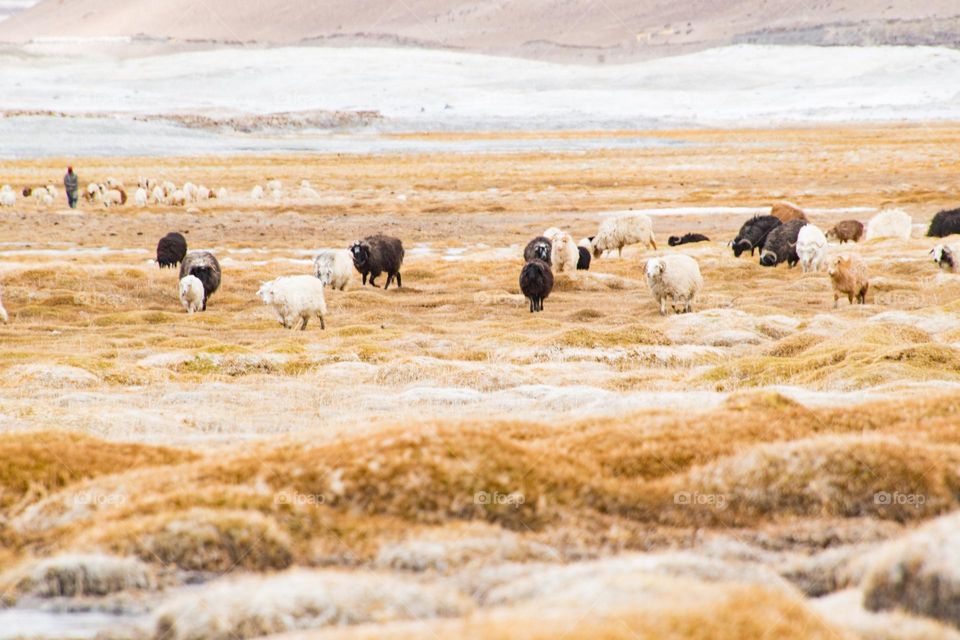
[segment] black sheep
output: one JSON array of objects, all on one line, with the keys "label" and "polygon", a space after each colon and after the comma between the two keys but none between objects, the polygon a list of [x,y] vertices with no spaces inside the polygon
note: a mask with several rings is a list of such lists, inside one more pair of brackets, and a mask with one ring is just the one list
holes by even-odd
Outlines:
[{"label": "black sheep", "polygon": [[537,236],[530,241],[526,246],[523,253],[524,261],[528,262],[532,260],[540,260],[544,262],[548,265],[552,264],[551,260],[552,244],[551,240],[543,236]]},{"label": "black sheep", "polygon": [[179,275],[180,279],[188,275],[193,275],[201,281],[204,289],[204,299],[202,311],[205,311],[209,297],[218,290],[221,280],[221,268],[216,258],[212,253],[205,251],[192,251],[185,256],[181,263]]},{"label": "black sheep", "polygon": [[946,210],[938,212],[931,221],[927,234],[928,237],[945,237],[949,235],[960,233],[960,209]]},{"label": "black sheep", "polygon": [[156,259],[160,268],[173,267],[182,262],[187,251],[187,243],[185,237],[179,233],[172,232],[161,238],[158,243],[156,253]]},{"label": "black sheep", "polygon": [[388,275],[384,290],[388,288],[391,282],[395,279],[398,287],[402,286],[400,271],[404,256],[404,250],[401,241],[397,238],[380,234],[376,234],[355,242],[350,248],[355,268],[362,276],[363,285],[366,285],[368,276],[372,286],[376,287],[375,279],[385,271]]},{"label": "black sheep", "polygon": [[796,251],[796,245],[800,229],[807,224],[807,220],[795,219],[774,228],[767,236],[760,255],[760,265],[765,266],[775,266],[783,262],[787,262],[789,267],[793,267],[800,261]]},{"label": "black sheep", "polygon": [[676,246],[684,244],[702,242],[709,242],[710,240],[707,236],[697,233],[688,233],[680,237],[676,236],[670,236],[667,243],[671,246]]},{"label": "black sheep", "polygon": [[589,270],[591,262],[591,254],[590,250],[582,246],[578,246],[578,251],[579,255],[577,265],[577,270]]},{"label": "black sheep", "polygon": [[549,295],[552,289],[554,280],[550,266],[545,261],[534,259],[527,262],[522,269],[519,280],[520,289],[530,302],[530,312],[543,311],[543,302]]},{"label": "black sheep", "polygon": [[738,257],[748,249],[753,257],[754,250],[762,248],[767,235],[774,229],[778,227],[782,224],[780,220],[774,216],[770,215],[757,215],[743,224],[738,234],[732,243],[734,255]]}]

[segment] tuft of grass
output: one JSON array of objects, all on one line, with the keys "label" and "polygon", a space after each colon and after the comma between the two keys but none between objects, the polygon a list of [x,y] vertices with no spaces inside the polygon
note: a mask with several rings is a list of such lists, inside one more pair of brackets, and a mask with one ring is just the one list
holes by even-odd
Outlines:
[{"label": "tuft of grass", "polygon": [[668,345],[672,342],[659,330],[643,325],[630,325],[621,329],[610,331],[600,331],[584,328],[571,329],[564,332],[558,336],[557,341],[559,345],[571,347],[596,348],[624,346],[631,346],[639,344],[648,345]]}]

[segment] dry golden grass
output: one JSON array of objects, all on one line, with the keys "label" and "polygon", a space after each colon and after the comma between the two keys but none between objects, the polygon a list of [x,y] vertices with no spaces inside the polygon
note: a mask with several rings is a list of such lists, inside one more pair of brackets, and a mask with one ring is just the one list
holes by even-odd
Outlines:
[{"label": "dry golden grass", "polygon": [[[858,532],[879,539],[960,506],[960,399],[960,278],[939,272],[927,254],[933,242],[925,238],[844,245],[867,261],[873,278],[867,305],[834,309],[826,274],[761,268],[753,258],[734,259],[726,245],[747,215],[656,215],[657,238],[685,232],[706,233],[713,242],[681,248],[698,259],[707,285],[693,315],[660,317],[646,289],[641,263],[654,252],[629,247],[623,258],[595,259],[590,272],[561,275],[541,314],[530,315],[517,283],[522,245],[548,226],[561,226],[579,238],[595,231],[601,210],[678,206],[763,206],[784,198],[797,201],[823,229],[844,218],[869,216],[839,209],[895,204],[924,225],[938,209],[957,206],[948,187],[959,170],[960,128],[947,126],[657,132],[686,144],[660,148],[525,154],[265,157],[76,160],[83,181],[115,176],[132,185],[140,174],[230,188],[233,197],[188,208],[41,210],[32,205],[0,212],[5,231],[0,282],[11,323],[0,326],[0,460],[0,564],[23,567],[62,554],[106,553],[137,558],[154,570],[203,575],[333,565],[369,572],[387,548],[443,539],[434,568],[478,530],[495,531],[492,558],[572,560],[622,551],[698,547],[697,530],[723,532],[747,543],[794,551],[856,542]],[[701,608],[542,620],[532,627],[493,617],[437,623],[438,634],[484,637],[550,637],[569,625],[570,637],[753,637],[772,627],[776,637],[843,637],[841,632],[776,594],[726,587]],[[313,249],[346,244],[376,229],[402,237],[407,248],[403,289],[330,291],[327,331],[285,332],[254,294],[262,282],[283,274],[308,273]],[[175,273],[148,264],[158,238],[172,230],[184,231],[191,247],[215,249],[225,277],[206,313],[188,316],[179,309]],[[317,201],[256,202],[245,198],[251,186],[269,176],[293,185],[306,177],[322,193]],[[58,182],[58,161],[0,162],[0,183]],[[922,504],[877,502],[883,493],[924,496]]]}]

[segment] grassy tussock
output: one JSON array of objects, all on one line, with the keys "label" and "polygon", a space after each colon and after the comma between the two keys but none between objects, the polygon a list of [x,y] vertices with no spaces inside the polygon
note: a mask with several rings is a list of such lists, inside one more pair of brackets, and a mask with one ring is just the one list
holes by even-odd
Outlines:
[{"label": "grassy tussock", "polygon": [[139,591],[156,587],[156,578],[148,566],[132,558],[124,558],[99,554],[61,555],[29,562],[0,576],[0,584],[6,584],[5,592],[12,597],[32,596],[42,598],[102,596],[134,589]]},{"label": "grassy tussock", "polygon": [[644,325],[633,325],[618,330],[605,332],[582,328],[567,330],[558,337],[557,342],[560,346],[585,348],[626,347],[637,345],[667,345],[672,342],[659,330]]}]

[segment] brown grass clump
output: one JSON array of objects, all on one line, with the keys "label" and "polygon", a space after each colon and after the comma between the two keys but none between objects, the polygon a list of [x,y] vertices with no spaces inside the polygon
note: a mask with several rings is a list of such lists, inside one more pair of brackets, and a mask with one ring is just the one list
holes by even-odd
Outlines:
[{"label": "brown grass clump", "polygon": [[194,454],[173,449],[126,443],[114,443],[75,433],[42,431],[14,433],[0,437],[0,497],[0,513],[17,512],[23,505],[81,480],[107,474],[120,473],[134,468],[175,464],[197,458]]},{"label": "brown grass clump", "polygon": [[632,325],[622,329],[606,332],[583,328],[571,329],[560,335],[557,341],[560,346],[590,348],[617,347],[640,345],[667,345],[672,342],[660,331],[647,326],[639,325]]},{"label": "brown grass clump", "polygon": [[132,558],[123,558],[98,554],[75,555],[71,554],[32,561],[0,577],[3,582],[13,582],[12,586],[7,588],[7,592],[19,596],[31,596],[44,598],[94,596],[102,596],[134,589],[140,590],[153,588],[156,584],[156,578],[148,566]]}]

